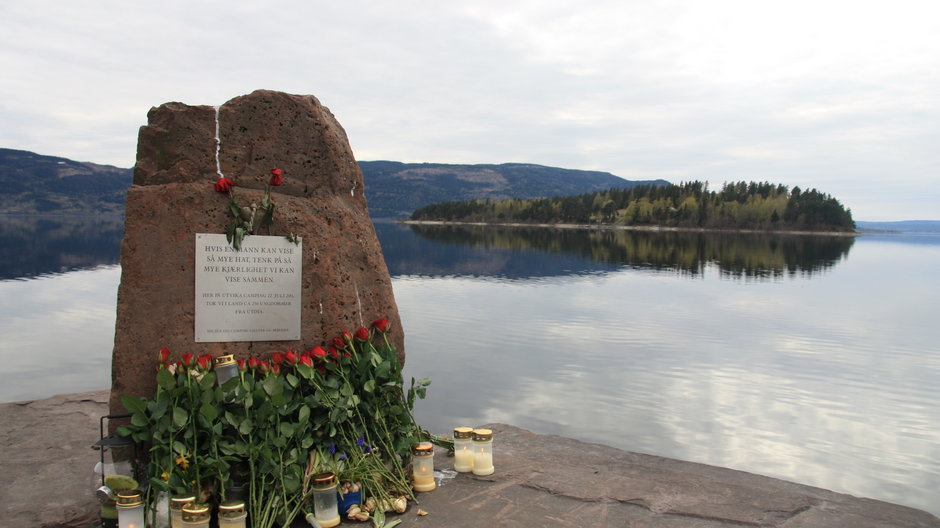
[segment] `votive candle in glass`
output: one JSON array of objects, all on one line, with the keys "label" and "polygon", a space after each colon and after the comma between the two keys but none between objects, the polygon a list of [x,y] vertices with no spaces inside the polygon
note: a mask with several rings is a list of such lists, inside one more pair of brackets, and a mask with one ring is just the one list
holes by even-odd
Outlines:
[{"label": "votive candle in glass", "polygon": [[140,490],[126,490],[117,493],[116,501],[116,505],[118,516],[118,524],[119,528],[145,528],[144,514],[145,508]]},{"label": "votive candle in glass", "polygon": [[186,505],[182,508],[181,523],[182,528],[208,528],[211,516],[211,509],[209,504],[194,502]]},{"label": "votive candle in glass", "polygon": [[494,471],[492,446],[493,438],[493,434],[491,430],[487,429],[474,429],[472,433],[473,451],[473,474],[483,476],[492,474]]},{"label": "votive candle in glass", "polygon": [[182,528],[182,511],[183,507],[196,501],[195,495],[191,494],[184,494],[171,497],[170,504],[170,528]]},{"label": "votive candle in glass", "polygon": [[341,520],[338,510],[337,492],[336,491],[338,481],[335,475],[330,472],[319,474],[313,477],[313,488],[314,516],[322,528],[331,528],[340,524]]},{"label": "votive candle in glass", "polygon": [[454,429],[454,452],[455,458],[454,469],[459,472],[470,472],[473,468],[473,459],[472,436],[473,429],[469,427],[458,427]]},{"label": "votive candle in glass", "polygon": [[429,442],[421,442],[414,445],[413,450],[413,462],[412,462],[414,482],[414,489],[419,492],[427,492],[435,489],[436,485],[434,477],[433,450],[433,445]]},{"label": "votive candle in glass", "polygon": [[231,379],[238,376],[238,366],[233,354],[221,355],[215,357],[213,370],[216,372],[217,380],[217,384],[220,386]]},{"label": "votive candle in glass", "polygon": [[240,500],[228,500],[221,503],[218,508],[218,528],[246,528],[246,523],[247,513],[245,507],[245,502]]}]

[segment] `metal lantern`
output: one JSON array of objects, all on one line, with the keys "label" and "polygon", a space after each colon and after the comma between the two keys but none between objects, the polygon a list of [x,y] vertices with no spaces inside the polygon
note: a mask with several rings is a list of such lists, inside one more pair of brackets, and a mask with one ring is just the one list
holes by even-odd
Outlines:
[{"label": "metal lantern", "polygon": [[118,528],[117,494],[122,491],[137,490],[138,482],[132,461],[137,457],[136,445],[128,438],[114,434],[106,435],[105,421],[129,418],[132,414],[126,413],[102,416],[99,421],[99,439],[95,444],[95,448],[100,450],[100,460],[95,464],[92,486],[101,505],[100,510],[101,525],[105,528]]}]

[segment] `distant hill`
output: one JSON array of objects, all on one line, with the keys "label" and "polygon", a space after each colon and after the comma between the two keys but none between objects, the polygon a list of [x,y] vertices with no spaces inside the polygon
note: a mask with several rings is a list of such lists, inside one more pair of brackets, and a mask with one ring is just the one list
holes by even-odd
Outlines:
[{"label": "distant hill", "polygon": [[863,221],[855,221],[860,232],[886,232],[909,233],[928,233],[935,234],[940,233],[940,221],[932,220],[912,220],[908,221],[879,222]]},{"label": "distant hill", "polygon": [[579,194],[615,188],[628,189],[641,184],[670,185],[664,180],[630,181],[606,172],[575,170],[520,163],[469,165],[423,163],[419,164],[388,161],[361,161],[370,213],[373,218],[404,218],[420,207],[439,202],[483,199],[502,200],[512,198],[521,199]]},{"label": "distant hill", "polygon": [[[420,164],[389,161],[361,161],[371,217],[376,218],[406,218],[417,208],[433,203],[452,200],[527,198],[577,194],[612,188],[629,188],[641,184],[669,185],[665,180],[643,181],[628,181],[605,172],[574,170],[527,164],[476,165]],[[42,155],[22,150],[0,149],[0,213],[85,213],[122,213],[126,191],[131,184],[133,170]]]},{"label": "distant hill", "polygon": [[75,161],[64,158],[41,155],[22,150],[0,149],[0,213],[123,213],[126,191],[132,181],[132,170],[105,165]]}]

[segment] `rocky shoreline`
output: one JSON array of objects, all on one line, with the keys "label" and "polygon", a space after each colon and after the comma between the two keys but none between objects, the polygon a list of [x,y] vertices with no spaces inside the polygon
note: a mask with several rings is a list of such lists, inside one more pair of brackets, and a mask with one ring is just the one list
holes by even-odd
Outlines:
[{"label": "rocky shoreline", "polygon": [[[414,506],[401,516],[404,526],[442,527],[465,526],[546,527],[573,526],[618,527],[705,527],[757,526],[786,528],[815,527],[875,528],[940,527],[940,518],[915,509],[734,470],[635,453],[552,435],[540,435],[508,425],[490,424],[496,435],[496,473],[483,478],[463,474],[443,481],[435,492],[419,494],[420,508],[430,514],[419,517]],[[93,495],[93,468],[100,454],[91,447],[98,438],[100,416],[107,414],[108,390],[54,396],[40,400],[0,404],[0,442],[6,454],[0,458],[0,473],[4,478],[0,493],[4,524],[8,528],[89,528],[97,521],[97,504]],[[438,469],[452,467],[454,461],[439,449],[434,462]],[[366,527],[370,525],[349,522],[345,525]]]}]

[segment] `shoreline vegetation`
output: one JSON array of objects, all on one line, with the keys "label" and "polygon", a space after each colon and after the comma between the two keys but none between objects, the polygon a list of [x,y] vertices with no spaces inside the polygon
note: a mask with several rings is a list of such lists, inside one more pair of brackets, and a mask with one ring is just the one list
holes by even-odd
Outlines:
[{"label": "shoreline vegetation", "polygon": [[776,234],[783,235],[857,237],[866,236],[865,233],[857,231],[821,231],[765,229],[685,227],[652,225],[623,225],[601,224],[552,223],[486,222],[438,220],[423,220],[401,219],[397,223],[409,225],[454,226],[516,228],[542,228],[599,230],[615,230],[649,232],[730,233],[739,234]]},{"label": "shoreline vegetation", "polygon": [[485,225],[576,226],[590,228],[608,228],[650,230],[759,232],[827,234],[842,233],[856,236],[856,225],[849,210],[833,197],[814,189],[805,190],[768,183],[743,182],[725,183],[720,192],[710,191],[707,183],[696,181],[674,185],[642,185],[626,189],[611,189],[578,195],[528,199],[455,201],[433,204],[415,210],[408,221],[433,221]]}]

